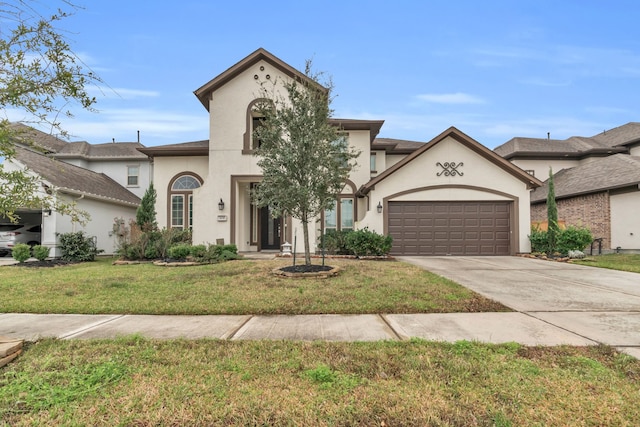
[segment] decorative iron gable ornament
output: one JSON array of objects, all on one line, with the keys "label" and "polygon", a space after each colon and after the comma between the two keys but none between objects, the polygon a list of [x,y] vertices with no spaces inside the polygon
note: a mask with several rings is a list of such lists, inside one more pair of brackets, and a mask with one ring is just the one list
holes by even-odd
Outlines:
[{"label": "decorative iron gable ornament", "polygon": [[463,161],[457,164],[454,162],[448,162],[442,163],[438,162],[435,164],[443,169],[443,170],[437,173],[437,176],[457,176],[455,175],[464,176],[463,172],[456,169],[463,166]]}]

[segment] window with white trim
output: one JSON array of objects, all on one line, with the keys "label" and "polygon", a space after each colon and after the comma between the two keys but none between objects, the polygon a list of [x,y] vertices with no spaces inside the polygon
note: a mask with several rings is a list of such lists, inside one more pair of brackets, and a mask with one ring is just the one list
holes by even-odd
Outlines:
[{"label": "window with white trim", "polygon": [[139,184],[139,177],[140,169],[139,165],[130,165],[128,166],[127,167],[127,186],[130,187],[138,186]]},{"label": "window with white trim", "polygon": [[171,228],[191,229],[193,225],[193,199],[192,192],[201,186],[201,180],[192,175],[184,174],[174,179],[171,184],[169,189],[170,213],[170,219],[169,223]]}]

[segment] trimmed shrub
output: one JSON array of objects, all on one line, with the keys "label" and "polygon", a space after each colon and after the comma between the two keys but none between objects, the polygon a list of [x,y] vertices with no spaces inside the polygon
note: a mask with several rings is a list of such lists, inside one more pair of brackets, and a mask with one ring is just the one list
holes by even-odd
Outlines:
[{"label": "trimmed shrub", "polygon": [[326,233],[321,236],[320,243],[320,250],[324,249],[324,253],[335,255],[346,255],[350,254],[346,242],[346,237],[351,231],[328,230]]},{"label": "trimmed shrub", "polygon": [[40,261],[44,261],[49,255],[50,250],[49,247],[44,246],[40,245],[34,245],[32,249],[32,253],[35,258]]},{"label": "trimmed shrub", "polygon": [[62,254],[61,259],[69,261],[94,261],[97,254],[101,253],[103,251],[97,249],[95,242],[95,238],[85,236],[85,232],[82,231],[78,232],[74,232],[59,234],[60,246]]},{"label": "trimmed shrub", "polygon": [[238,259],[237,246],[234,244],[230,244],[226,245],[213,245],[209,246],[208,250],[208,254],[209,262],[220,262]]},{"label": "trimmed shrub", "polygon": [[24,262],[31,257],[31,247],[27,244],[22,243],[18,243],[13,247],[12,252],[12,257],[20,263]]},{"label": "trimmed shrub", "polygon": [[534,253],[558,253],[566,255],[571,251],[582,251],[593,241],[593,237],[589,229],[570,226],[563,230],[559,230],[556,239],[556,246],[552,248],[549,246],[548,231],[543,231],[536,227],[532,227],[529,238],[531,242],[531,251]]},{"label": "trimmed shrub", "polygon": [[532,227],[529,237],[531,244],[531,252],[536,253],[549,253],[549,242],[547,234],[547,231],[540,230],[539,227]]},{"label": "trimmed shrub", "polygon": [[118,230],[125,230],[122,235],[119,234],[117,254],[124,258],[131,260],[154,259],[163,259],[169,257],[169,248],[179,244],[191,244],[191,231],[173,228],[165,228],[161,230],[146,231],[142,231],[135,221],[131,221],[128,228],[119,227]]},{"label": "trimmed shrub", "polygon": [[191,253],[191,245],[185,244],[179,244],[169,248],[168,253],[169,258],[177,260],[185,260]]},{"label": "trimmed shrub", "polygon": [[570,251],[583,251],[587,245],[589,245],[593,240],[593,236],[589,229],[585,228],[581,228],[570,226],[560,232],[557,238],[557,250],[563,254],[566,254]]},{"label": "trimmed shrub", "polygon": [[382,235],[364,228],[364,229],[353,231],[349,233],[345,236],[345,240],[347,249],[350,253],[358,257],[365,256],[381,256],[386,255],[390,252],[392,245],[392,237]]},{"label": "trimmed shrub", "polygon": [[191,249],[190,254],[193,259],[198,262],[209,262],[207,255],[207,246],[203,244],[199,245],[195,245],[191,247]]}]

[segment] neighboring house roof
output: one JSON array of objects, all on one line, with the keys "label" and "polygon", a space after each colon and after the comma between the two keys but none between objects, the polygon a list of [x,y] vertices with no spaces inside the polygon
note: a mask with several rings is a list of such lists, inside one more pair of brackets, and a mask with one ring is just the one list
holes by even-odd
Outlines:
[{"label": "neighboring house roof", "polygon": [[[640,157],[623,154],[616,154],[603,159],[560,171],[554,175],[554,187],[556,199],[568,198],[580,195],[633,186],[640,184]],[[531,192],[531,203],[538,203],[545,202],[548,194],[548,179],[544,185]]]},{"label": "neighboring house roof", "polygon": [[92,144],[82,141],[68,143],[65,147],[51,156],[60,159],[78,159],[76,158],[91,160],[147,160],[147,156],[141,153],[139,149],[145,146],[137,142],[125,142],[96,144]]},{"label": "neighboring house roof", "polygon": [[640,123],[632,122],[591,137],[574,136],[564,140],[516,137],[493,149],[498,154],[507,159],[530,157],[543,158],[582,158],[592,156],[606,156],[618,153],[627,153],[629,148],[625,147],[640,142]]},{"label": "neighboring house roof", "polygon": [[106,200],[132,206],[138,206],[141,199],[103,173],[98,173],[70,164],[50,158],[44,155],[22,147],[16,147],[16,154],[15,158],[27,168],[40,176],[62,192],[86,196],[92,198]]},{"label": "neighboring house roof", "polygon": [[424,153],[444,140],[448,137],[452,138],[527,184],[528,188],[534,188],[543,185],[541,181],[516,166],[498,155],[470,137],[454,127],[450,127],[432,140],[410,154],[403,159],[362,186],[358,191],[359,195],[366,195],[380,182]]},{"label": "neighboring house roof", "polygon": [[64,148],[69,143],[54,136],[18,122],[13,122],[10,126],[13,130],[17,132],[17,138],[23,145],[34,146],[45,151],[45,152],[54,153]]},{"label": "neighboring house roof", "polygon": [[599,141],[609,146],[624,146],[633,145],[636,143],[640,143],[640,122],[631,122],[624,125],[603,132],[592,137],[592,139]]},{"label": "neighboring house roof", "polygon": [[209,140],[203,140],[199,141],[189,142],[151,147],[138,148],[139,151],[152,158],[155,157],[178,156],[207,156],[209,153]]},{"label": "neighboring house roof", "polygon": [[320,87],[325,90],[328,89],[322,87],[304,74],[284,62],[263,48],[260,48],[255,51],[201,87],[194,91],[195,94],[206,109],[209,110],[209,100],[212,92],[213,92],[258,62],[263,60],[276,68],[289,77],[303,81],[309,82]]}]

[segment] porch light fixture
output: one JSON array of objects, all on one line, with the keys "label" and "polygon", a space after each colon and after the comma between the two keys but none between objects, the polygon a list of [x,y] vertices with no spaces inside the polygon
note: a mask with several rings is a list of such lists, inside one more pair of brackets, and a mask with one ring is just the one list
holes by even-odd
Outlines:
[{"label": "porch light fixture", "polygon": [[378,213],[382,213],[383,207],[380,201],[377,206],[377,211]]},{"label": "porch light fixture", "polygon": [[225,205],[221,197],[220,200],[218,204],[218,207],[220,211],[224,210]]}]

